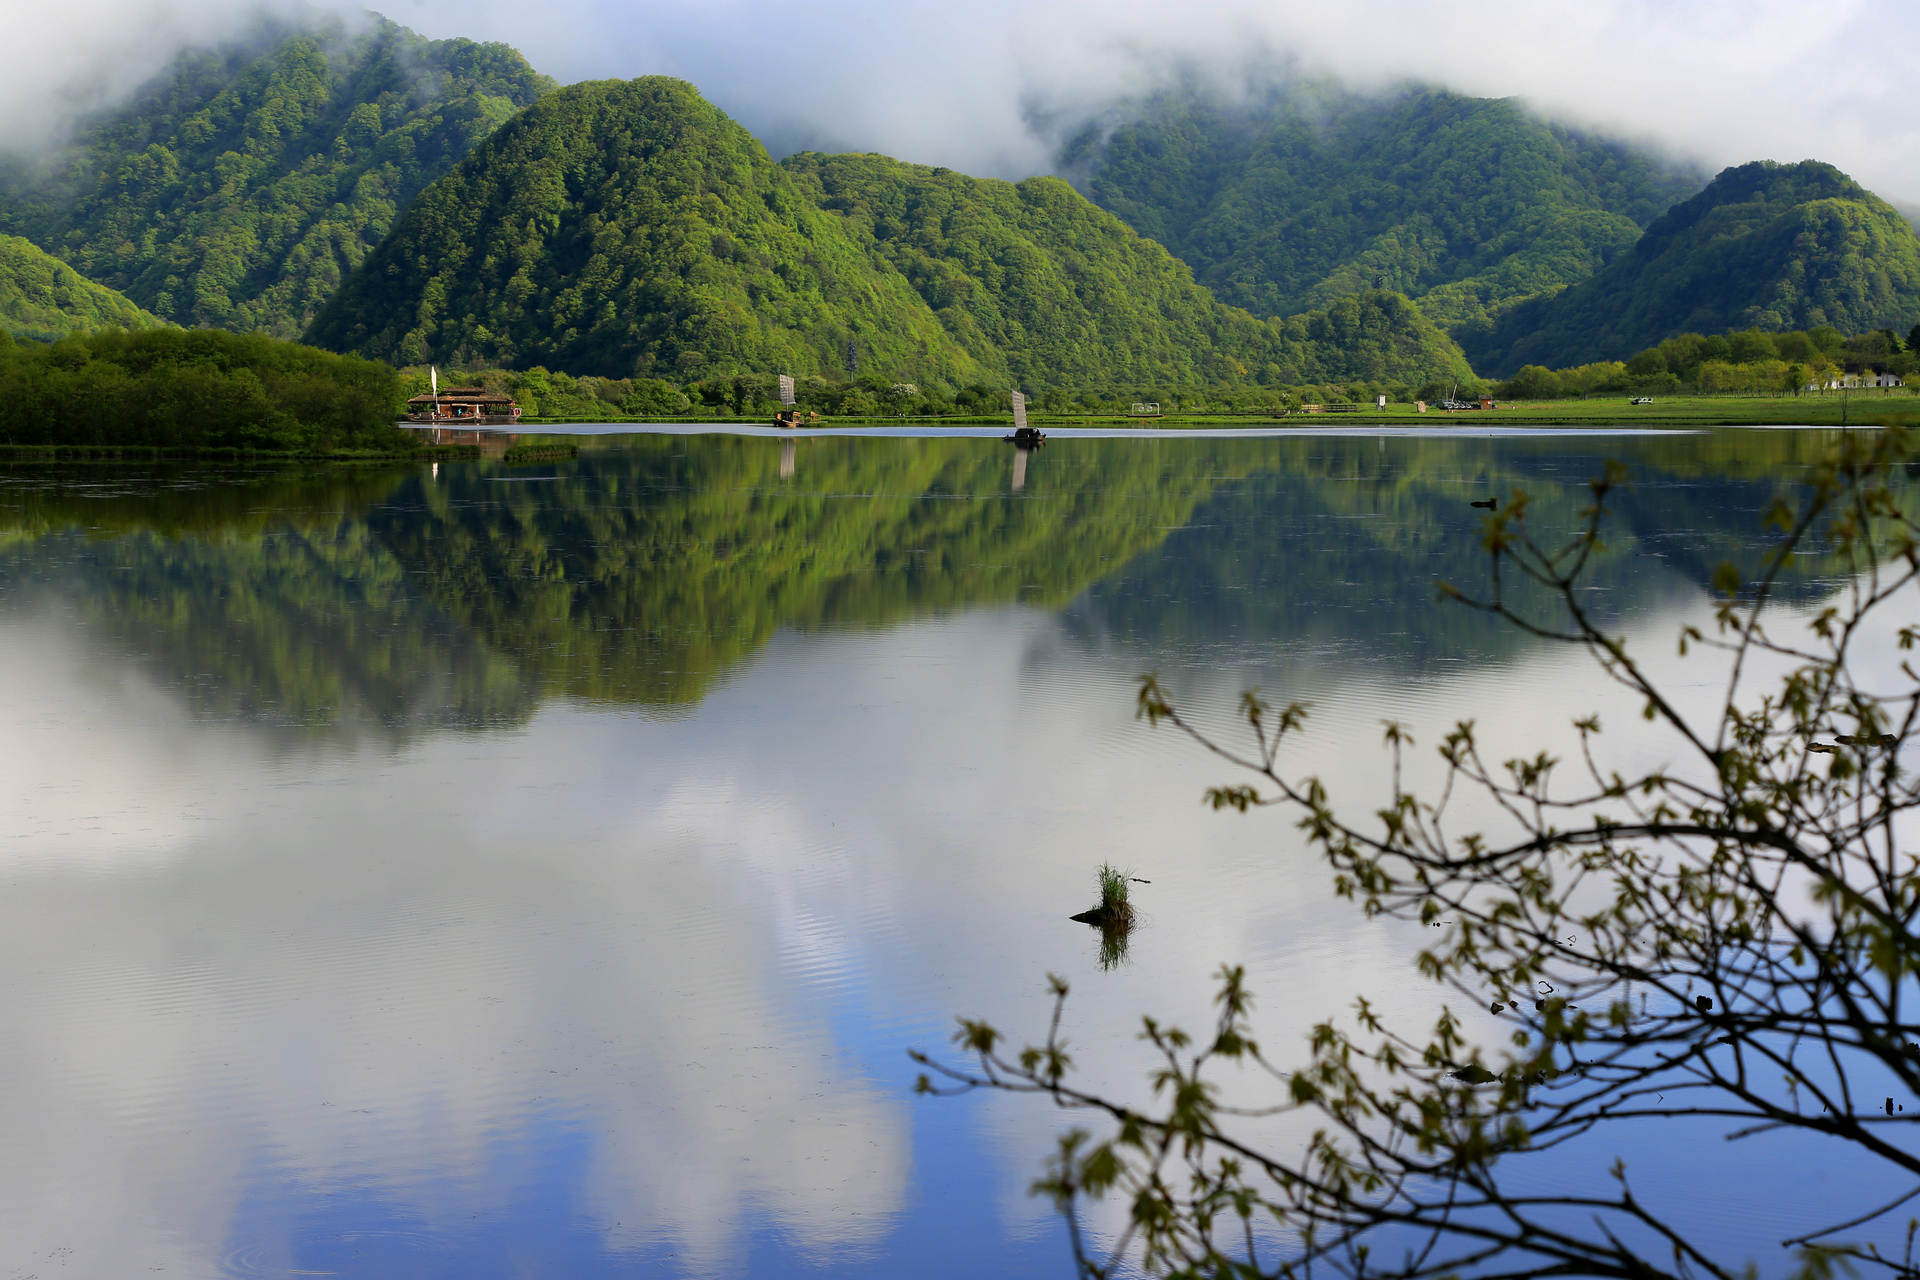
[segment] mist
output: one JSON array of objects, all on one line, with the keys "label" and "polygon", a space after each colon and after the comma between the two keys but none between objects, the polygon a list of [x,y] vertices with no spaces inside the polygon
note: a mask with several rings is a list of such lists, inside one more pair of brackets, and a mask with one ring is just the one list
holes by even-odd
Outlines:
[{"label": "mist", "polygon": [[[1519,97],[1553,118],[1646,142],[1712,170],[1753,159],[1826,159],[1896,203],[1920,203],[1920,121],[1899,89],[1905,51],[1920,34],[1920,8],[1884,0],[1840,0],[1814,8],[1772,0],[1697,0],[1693,3],[1388,0],[1150,3],[1139,0],[984,0],[963,8],[856,0],[727,0],[691,6],[647,0],[393,0],[386,15],[429,36],[504,40],[560,81],[664,73],[687,78],[781,154],[802,148],[874,151],[982,175],[1016,178],[1051,170],[1064,131],[1197,70],[1227,90],[1282,67],[1376,90],[1415,80],[1479,96]],[[180,48],[241,29],[258,0],[202,0],[188,7],[137,0],[77,0],[17,17],[17,72],[0,90],[0,145],[43,145],[75,111],[129,90]]]}]

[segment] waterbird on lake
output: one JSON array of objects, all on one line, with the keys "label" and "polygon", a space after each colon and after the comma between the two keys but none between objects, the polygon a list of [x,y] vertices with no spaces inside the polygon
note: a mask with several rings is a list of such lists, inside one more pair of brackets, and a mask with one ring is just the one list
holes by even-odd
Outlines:
[{"label": "waterbird on lake", "polygon": [[1470,502],[1470,506],[1474,508],[1492,511],[1497,509],[1497,497],[1484,500],[1478,500]]}]

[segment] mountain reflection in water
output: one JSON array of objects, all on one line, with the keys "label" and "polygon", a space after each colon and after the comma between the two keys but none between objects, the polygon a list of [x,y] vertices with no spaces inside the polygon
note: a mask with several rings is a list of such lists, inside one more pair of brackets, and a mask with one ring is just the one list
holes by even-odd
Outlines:
[{"label": "mountain reflection in water", "polygon": [[[200,714],[299,725],[372,723],[391,731],[522,722],[542,701],[559,696],[659,708],[687,707],[779,630],[885,625],[923,612],[1005,602],[1064,607],[1083,640],[1175,654],[1244,646],[1251,658],[1351,646],[1413,668],[1465,646],[1511,652],[1520,637],[1436,597],[1435,581],[1477,586],[1485,573],[1467,494],[1522,489],[1533,495],[1533,528],[1543,541],[1574,526],[1604,457],[1624,457],[1635,475],[1590,586],[1606,613],[1623,614],[1686,582],[1704,585],[1720,559],[1754,563],[1764,545],[1754,513],[1818,448],[1813,433],[1776,432],[1574,441],[1407,440],[1073,441],[1036,459],[1033,487],[1009,491],[1007,453],[968,439],[893,441],[638,437],[571,462],[538,464],[549,484],[496,485],[520,477],[493,463],[382,473],[133,475],[15,469],[0,484],[0,580],[14,604],[43,592],[68,601],[98,633],[119,636],[162,680],[177,681]],[[1656,555],[1677,576],[1644,573],[1634,556]],[[806,464],[784,475],[796,445]]]},{"label": "mountain reflection in water", "polygon": [[[1131,679],[1150,668],[1220,701],[1251,682],[1329,705],[1323,766],[1335,777],[1372,768],[1380,713],[1441,723],[1471,705],[1490,727],[1538,720],[1543,700],[1604,697],[1579,661],[1435,599],[1437,577],[1476,589],[1485,573],[1471,498],[1527,490],[1540,536],[1572,527],[1606,456],[1634,470],[1589,595],[1616,624],[1666,643],[1720,559],[1757,560],[1760,509],[1818,450],[1811,432],[1598,439],[1057,440],[1019,461],[999,441],[635,437],[517,472],[492,462],[388,470],[13,466],[0,471],[0,835],[10,863],[0,908],[8,1090],[0,1093],[0,1251],[18,1276],[233,1275],[1062,1274],[1068,1262],[1046,1209],[1023,1196],[1058,1117],[997,1099],[915,1104],[904,1047],[942,1045],[953,1013],[985,1013],[1025,1034],[1047,971],[1075,979],[1078,1054],[1096,1082],[1136,1090],[1135,1013],[1205,1017],[1209,973],[1224,958],[1249,962],[1276,1044],[1365,991],[1421,1017],[1433,1002],[1407,969],[1412,941],[1346,913],[1287,830],[1205,817],[1193,802],[1216,768],[1131,721]],[[1124,965],[1066,915],[1083,908],[1092,868],[1109,858],[1146,878]],[[1794,592],[1826,589],[1816,560],[1795,568]]]}]

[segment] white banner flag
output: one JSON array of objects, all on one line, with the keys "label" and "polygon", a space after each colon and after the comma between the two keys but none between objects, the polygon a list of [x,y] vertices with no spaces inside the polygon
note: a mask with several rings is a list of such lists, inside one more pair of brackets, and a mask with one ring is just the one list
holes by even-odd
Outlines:
[{"label": "white banner flag", "polygon": [[1011,393],[1012,407],[1015,429],[1024,429],[1028,426],[1026,410],[1026,398],[1023,393],[1015,391]]},{"label": "white banner flag", "polygon": [[790,375],[779,375],[779,391],[781,404],[787,408],[795,407],[795,378]]}]

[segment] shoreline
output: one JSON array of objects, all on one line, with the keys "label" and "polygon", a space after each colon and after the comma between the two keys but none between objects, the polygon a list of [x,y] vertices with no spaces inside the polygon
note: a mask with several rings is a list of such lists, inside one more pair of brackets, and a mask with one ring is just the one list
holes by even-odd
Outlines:
[{"label": "shoreline", "polygon": [[[1824,423],[1699,423],[1652,424],[1637,422],[1541,423],[1516,419],[1475,423],[1433,423],[1403,420],[1350,420],[1282,425],[1275,424],[1166,426],[1072,425],[1042,421],[1038,423],[1048,440],[1103,439],[1245,438],[1250,439],[1360,436],[1492,438],[1690,435],[1718,429],[1837,431],[1850,428]],[[821,423],[793,429],[736,420],[724,421],[617,422],[544,425],[534,434],[501,428],[499,434],[608,438],[626,435],[718,435],[786,439],[829,437],[886,439],[965,438],[1001,441],[1013,430],[1011,422],[994,425],[958,425],[937,422]],[[1878,424],[1860,424],[1854,429],[1871,430]]]}]

